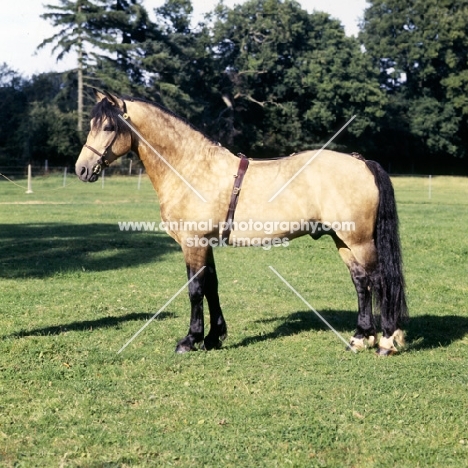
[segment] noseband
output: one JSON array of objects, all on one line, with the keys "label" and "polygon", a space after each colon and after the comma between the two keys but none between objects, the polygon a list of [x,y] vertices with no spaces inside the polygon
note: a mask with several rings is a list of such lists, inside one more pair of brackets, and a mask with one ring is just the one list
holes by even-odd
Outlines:
[{"label": "noseband", "polygon": [[[117,129],[114,136],[110,142],[105,148],[102,153],[97,150],[89,145],[84,143],[84,147],[85,147],[95,153],[99,158],[94,166],[91,173],[97,176],[101,174],[102,170],[110,165],[110,162],[106,159],[106,155],[109,149],[115,141],[118,135]],[[124,109],[121,115],[126,121],[129,117],[127,113],[127,109],[125,101],[123,101],[123,105]]]},{"label": "noseband", "polygon": [[114,142],[117,136],[117,132],[116,134],[108,146],[104,149],[103,153],[101,153],[94,148],[87,144],[83,145],[100,157],[99,158],[95,165],[93,167],[92,173],[96,175],[99,175],[105,167],[109,167],[110,163],[105,157],[107,152],[110,147]]}]

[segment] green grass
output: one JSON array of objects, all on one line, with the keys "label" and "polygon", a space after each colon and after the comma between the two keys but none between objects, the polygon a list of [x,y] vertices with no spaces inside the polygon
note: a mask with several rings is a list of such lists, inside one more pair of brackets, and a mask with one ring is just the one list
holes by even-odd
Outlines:
[{"label": "green grass", "polygon": [[288,467],[468,467],[468,241],[468,178],[432,177],[430,200],[427,178],[394,178],[398,199],[411,320],[407,330],[408,348],[398,356],[381,359],[368,350],[357,355],[344,351],[344,346],[267,267],[273,265],[346,338],[352,334],[356,320],[356,296],[347,272],[329,239],[297,239],[288,248],[258,249],[216,249],[221,299],[230,334],[222,350],[174,355],[175,344],[188,330],[189,312],[187,293],[182,294],[119,356],[116,351],[186,282],[184,261],[179,247],[163,233],[119,232],[117,221],[158,221],[157,199],[147,178],[138,191],[136,178],[107,177],[105,186],[80,183],[69,177],[70,185],[62,189],[59,175],[33,179],[32,195],[9,183],[0,181],[0,466],[13,467],[53,466],[58,467]]}]

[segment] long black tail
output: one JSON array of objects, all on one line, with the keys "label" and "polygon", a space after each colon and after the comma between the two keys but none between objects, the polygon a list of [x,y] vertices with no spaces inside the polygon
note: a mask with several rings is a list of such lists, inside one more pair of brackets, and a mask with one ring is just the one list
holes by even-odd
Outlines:
[{"label": "long black tail", "polygon": [[378,267],[372,279],[373,294],[376,305],[380,310],[384,335],[392,335],[395,330],[409,319],[405,293],[405,284],[402,265],[402,257],[398,226],[398,218],[394,190],[389,176],[376,161],[366,161],[367,166],[374,176],[380,195],[374,237],[378,255]]}]

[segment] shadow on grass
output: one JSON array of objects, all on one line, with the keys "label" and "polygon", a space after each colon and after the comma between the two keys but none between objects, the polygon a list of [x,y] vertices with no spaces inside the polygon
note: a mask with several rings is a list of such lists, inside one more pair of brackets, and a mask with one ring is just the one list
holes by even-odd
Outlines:
[{"label": "shadow on grass", "polygon": [[[468,335],[468,318],[457,316],[437,316],[426,315],[413,317],[405,330],[407,345],[407,350],[420,350],[446,347]],[[298,311],[286,316],[263,319],[255,322],[267,324],[278,322],[277,327],[269,333],[248,337],[237,343],[225,347],[229,349],[251,346],[257,343],[310,331],[329,330],[327,326],[311,311]],[[66,332],[75,331],[87,331],[104,328],[118,328],[122,322],[149,320],[153,314],[143,313],[132,313],[121,316],[109,316],[92,320],[78,321],[29,330],[22,330],[1,338],[19,338],[33,336],[40,336],[59,335]],[[320,313],[338,332],[343,333],[345,339],[349,338],[350,331],[356,327],[357,313],[353,311],[320,311]],[[174,314],[170,312],[163,312],[157,316],[157,320],[173,318]]]},{"label": "shadow on grass", "polygon": [[[419,350],[446,347],[456,341],[463,339],[468,333],[468,318],[454,315],[442,316],[424,315],[411,318],[405,329],[407,350]],[[252,345],[256,343],[275,339],[286,336],[292,336],[302,332],[324,330],[330,330],[312,311],[298,311],[286,316],[266,319],[257,321],[256,323],[269,323],[280,322],[272,332],[246,338],[227,348],[238,348]],[[326,310],[319,312],[337,331],[344,334],[343,338],[348,339],[350,331],[355,329],[357,321],[357,311],[334,311]]]},{"label": "shadow on grass", "polygon": [[[35,336],[50,336],[59,335],[66,332],[75,331],[91,331],[96,329],[109,328],[119,328],[120,324],[126,322],[148,320],[154,315],[146,313],[131,313],[119,317],[113,316],[108,316],[93,320],[77,321],[65,324],[40,328],[29,330],[21,330],[10,335],[2,337],[3,339],[10,338],[19,338]],[[174,317],[174,314],[169,312],[163,312],[158,315],[156,320],[162,320]]]},{"label": "shadow on grass", "polygon": [[76,224],[36,223],[38,224],[20,225],[16,224],[2,225],[0,231],[0,276],[5,278],[46,277],[59,273],[67,273],[75,271],[103,271],[149,263],[170,252],[179,250],[178,244],[163,232],[142,232],[120,231],[117,224]]},{"label": "shadow on grass", "polygon": [[[288,336],[292,336],[302,332],[324,330],[330,330],[312,311],[297,311],[286,316],[278,317],[273,317],[256,321],[256,323],[261,323],[265,324],[274,323],[279,323],[274,330],[268,333],[245,338],[240,342],[227,347],[231,348],[238,348],[252,345],[256,343]],[[318,311],[322,316],[326,320],[338,331],[343,332],[348,332],[356,326],[357,312],[345,311]]]}]

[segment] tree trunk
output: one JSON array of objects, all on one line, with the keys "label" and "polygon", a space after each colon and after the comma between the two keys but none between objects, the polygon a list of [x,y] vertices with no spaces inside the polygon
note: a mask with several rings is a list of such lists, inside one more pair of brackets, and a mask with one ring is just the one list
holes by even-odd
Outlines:
[{"label": "tree trunk", "polygon": [[[79,24],[79,32],[77,44],[78,54],[78,104],[77,102],[78,110],[78,116],[77,129],[80,134],[83,130],[83,42],[81,28],[81,24]],[[81,6],[79,3],[78,8],[78,17],[80,16],[81,10]]]},{"label": "tree trunk", "polygon": [[78,132],[83,132],[83,58],[82,43],[80,43],[78,51],[78,110],[78,117],[77,128]]}]

